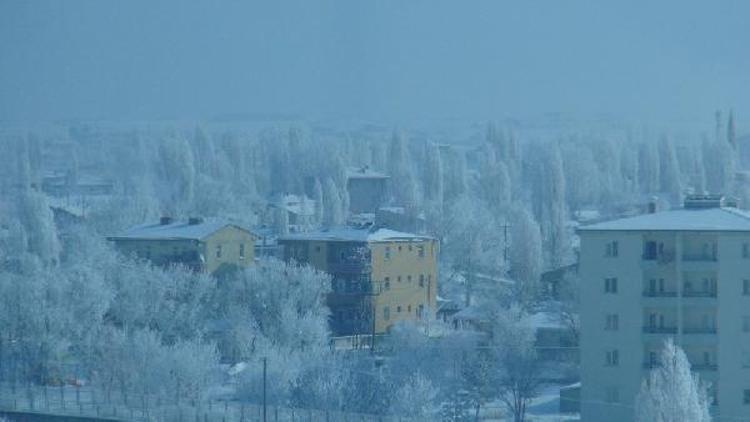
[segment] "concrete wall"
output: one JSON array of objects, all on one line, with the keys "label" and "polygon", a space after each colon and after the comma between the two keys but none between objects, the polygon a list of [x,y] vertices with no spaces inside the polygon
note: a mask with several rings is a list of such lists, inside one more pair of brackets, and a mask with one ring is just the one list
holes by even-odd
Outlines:
[{"label": "concrete wall", "polygon": [[[378,286],[379,294],[375,297],[376,309],[376,332],[381,333],[386,331],[399,321],[416,320],[421,306],[425,315],[434,319],[436,308],[437,274],[437,242],[433,240],[416,240],[414,241],[380,242],[371,244],[373,268],[372,279]],[[386,252],[389,248],[391,257],[386,259]],[[424,248],[424,256],[420,256],[420,248]],[[386,289],[386,278],[390,287]]]}]

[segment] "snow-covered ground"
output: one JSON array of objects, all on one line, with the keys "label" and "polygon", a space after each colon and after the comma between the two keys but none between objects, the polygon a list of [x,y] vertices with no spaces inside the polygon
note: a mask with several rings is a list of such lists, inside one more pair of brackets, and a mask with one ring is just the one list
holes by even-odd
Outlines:
[{"label": "snow-covered ground", "polygon": [[[560,398],[560,385],[551,385],[544,388],[539,395],[530,404],[527,410],[526,420],[530,422],[547,422],[570,421],[576,421],[580,420],[580,414],[562,414],[559,412]],[[485,405],[481,414],[482,421],[505,421],[512,420],[512,415],[508,414],[500,400],[486,405]]]}]

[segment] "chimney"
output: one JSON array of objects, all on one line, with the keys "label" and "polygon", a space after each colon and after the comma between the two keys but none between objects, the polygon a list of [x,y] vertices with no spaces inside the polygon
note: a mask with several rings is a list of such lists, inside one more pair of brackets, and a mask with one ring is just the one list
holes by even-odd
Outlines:
[{"label": "chimney", "polygon": [[203,223],[204,221],[205,220],[201,217],[190,217],[188,220],[188,224],[191,225],[198,225]]},{"label": "chimney", "polygon": [[172,223],[173,221],[172,217],[166,216],[162,216],[160,219],[160,225],[168,225]]}]

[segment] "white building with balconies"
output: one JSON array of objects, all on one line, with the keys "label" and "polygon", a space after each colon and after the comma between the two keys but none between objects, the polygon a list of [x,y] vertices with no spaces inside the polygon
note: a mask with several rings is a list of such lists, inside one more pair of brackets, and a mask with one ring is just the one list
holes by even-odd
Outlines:
[{"label": "white building with balconies", "polygon": [[583,421],[632,421],[636,395],[648,370],[655,365],[663,340],[670,336],[685,350],[693,370],[711,384],[712,412],[718,420],[750,420],[750,214],[725,205],[720,196],[688,197],[683,209],[660,212],[585,226],[579,229],[581,240],[580,266],[581,286],[581,408]]}]

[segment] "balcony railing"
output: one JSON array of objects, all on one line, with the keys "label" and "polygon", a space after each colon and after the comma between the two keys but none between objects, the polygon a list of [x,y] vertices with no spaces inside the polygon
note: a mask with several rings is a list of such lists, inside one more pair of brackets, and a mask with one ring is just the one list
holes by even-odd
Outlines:
[{"label": "balcony railing", "polygon": [[649,326],[645,326],[643,327],[643,331],[644,333],[655,334],[676,334],[677,332],[677,327],[667,327]]},{"label": "balcony railing", "polygon": [[716,298],[717,296],[717,292],[716,290],[710,291],[699,291],[685,290],[681,293],[683,297],[696,298]]},{"label": "balcony railing", "polygon": [[714,363],[703,363],[701,364],[693,364],[691,365],[691,369],[695,371],[717,371],[718,369],[718,365]]},{"label": "balcony railing", "polygon": [[644,297],[675,297],[677,296],[677,292],[671,291],[660,291],[650,290],[646,290],[642,293]]},{"label": "balcony railing", "polygon": [[642,254],[642,259],[645,261],[654,261],[660,264],[666,264],[670,263],[674,261],[675,254],[672,252],[660,252],[662,253],[654,252],[646,252]]},{"label": "balcony railing", "polygon": [[351,274],[368,273],[372,272],[372,265],[368,262],[364,261],[360,262],[354,261],[347,262],[338,262],[330,263],[328,267],[330,273],[344,273]]},{"label": "balcony railing", "polygon": [[682,329],[683,334],[716,334],[717,332],[717,328],[715,327],[686,327]]},{"label": "balcony railing", "polygon": [[718,261],[718,255],[701,253],[695,254],[686,253],[682,255],[682,261],[697,262],[714,262]]}]

